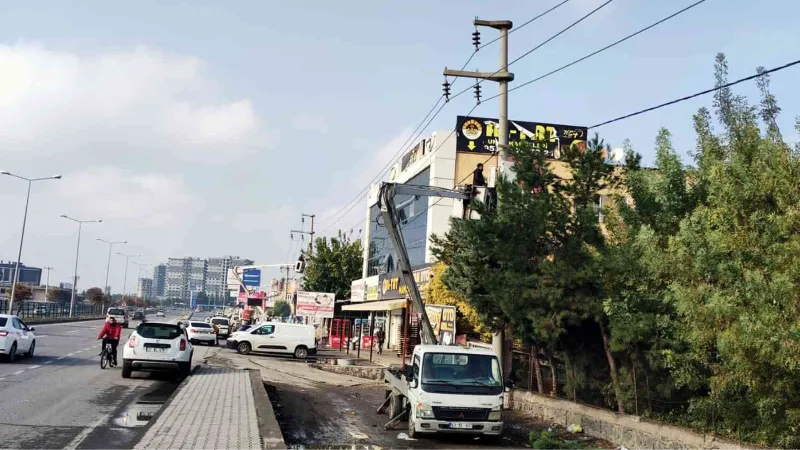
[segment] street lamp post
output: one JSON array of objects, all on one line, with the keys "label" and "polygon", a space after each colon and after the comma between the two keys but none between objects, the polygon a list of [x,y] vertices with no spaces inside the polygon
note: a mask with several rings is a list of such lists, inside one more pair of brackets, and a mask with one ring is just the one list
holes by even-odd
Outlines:
[{"label": "street lamp post", "polygon": [[108,282],[109,278],[111,257],[112,251],[113,246],[117,244],[127,244],[127,241],[109,241],[101,238],[97,238],[97,241],[108,244],[109,248],[108,254],[106,275],[105,284],[106,295],[110,296],[110,287]]},{"label": "street lamp post", "polygon": [[69,317],[73,316],[74,303],[75,303],[77,287],[77,276],[81,236],[82,226],[85,223],[101,223],[103,219],[83,220],[79,220],[63,214],[59,217],[61,217],[72,221],[78,223],[78,236],[76,250],[76,254],[74,270],[73,283],[70,304]]},{"label": "street lamp post", "polygon": [[129,259],[133,257],[133,258],[137,258],[141,256],[141,255],[124,254],[119,252],[117,252],[117,254],[126,258],[125,271],[124,278],[122,295],[123,297],[123,301],[126,294],[127,278],[128,269],[129,263]]},{"label": "street lamp post", "polygon": [[12,310],[15,293],[19,278],[21,260],[21,256],[23,245],[30,196],[31,186],[33,182],[38,181],[56,179],[60,179],[61,175],[31,179],[5,171],[0,171],[0,175],[6,175],[21,179],[28,182],[26,200],[23,218],[22,230],[21,234],[17,260],[12,285],[11,295],[8,308],[8,314],[12,314],[13,310]]}]

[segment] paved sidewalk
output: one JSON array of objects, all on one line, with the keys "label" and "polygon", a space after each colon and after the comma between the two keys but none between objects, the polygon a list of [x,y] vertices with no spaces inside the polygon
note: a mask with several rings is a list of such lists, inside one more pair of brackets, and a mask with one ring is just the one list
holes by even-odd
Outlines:
[{"label": "paved sidewalk", "polygon": [[253,449],[262,448],[262,444],[250,375],[248,371],[218,368],[199,368],[187,379],[157,417],[134,449]]}]

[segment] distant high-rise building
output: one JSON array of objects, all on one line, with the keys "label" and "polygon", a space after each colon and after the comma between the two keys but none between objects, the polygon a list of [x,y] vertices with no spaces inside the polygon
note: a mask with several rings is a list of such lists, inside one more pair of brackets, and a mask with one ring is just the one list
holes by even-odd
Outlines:
[{"label": "distant high-rise building", "polygon": [[152,295],[157,298],[161,299],[165,298],[166,291],[167,269],[167,265],[163,264],[159,264],[153,268],[153,282]]},{"label": "distant high-rise building", "polygon": [[185,301],[189,302],[189,286],[191,282],[192,290],[205,290],[205,283],[207,263],[206,259],[187,257],[185,258],[169,258],[166,273],[166,297]]},{"label": "distant high-rise building", "polygon": [[153,279],[149,278],[139,278],[137,286],[137,292],[136,296],[143,299],[153,299]]},{"label": "distant high-rise building", "polygon": [[254,261],[234,256],[229,256],[225,257],[216,257],[208,258],[208,263],[206,275],[206,280],[205,291],[208,296],[218,302],[223,302],[227,303],[229,300],[229,292],[227,288],[227,275],[228,269],[238,266],[253,265]]},{"label": "distant high-rise building", "polygon": [[163,273],[164,284],[163,297],[168,298],[179,299],[189,301],[189,284],[191,283],[193,291],[204,291],[212,302],[225,303],[229,300],[229,292],[227,288],[227,275],[228,269],[237,266],[254,265],[253,260],[246,259],[235,256],[205,258],[204,259],[188,257],[184,258],[169,258],[167,264],[158,266],[154,269],[153,282],[154,295],[158,296],[159,282],[159,274]]}]

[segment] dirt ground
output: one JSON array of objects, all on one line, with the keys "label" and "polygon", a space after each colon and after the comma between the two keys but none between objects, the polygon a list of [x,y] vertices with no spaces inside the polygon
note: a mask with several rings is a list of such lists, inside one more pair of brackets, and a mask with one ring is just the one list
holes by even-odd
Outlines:
[{"label": "dirt ground", "polygon": [[[450,448],[529,448],[528,434],[533,429],[546,429],[550,425],[535,421],[514,411],[504,412],[506,428],[501,439],[490,439],[472,436],[454,435],[435,435],[408,440],[406,433],[407,422],[400,422],[394,430],[385,430],[384,425],[390,418],[385,414],[377,414],[376,410],[385,398],[385,384],[378,382],[321,371],[294,359],[262,355],[241,356],[231,351],[222,351],[211,361],[215,364],[231,367],[259,369],[287,445],[294,449],[367,448],[375,449],[390,448],[415,449]],[[568,439],[585,439],[595,448],[615,448],[612,444],[579,435],[569,435]]]}]

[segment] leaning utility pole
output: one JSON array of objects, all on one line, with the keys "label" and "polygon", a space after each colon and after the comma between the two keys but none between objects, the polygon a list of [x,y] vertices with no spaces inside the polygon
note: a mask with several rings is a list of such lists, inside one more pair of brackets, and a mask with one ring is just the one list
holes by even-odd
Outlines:
[{"label": "leaning utility pole", "polygon": [[314,221],[315,215],[302,213],[301,216],[301,224],[304,224],[305,218],[308,217],[311,219],[310,231],[306,231],[302,230],[303,227],[301,226],[301,230],[290,230],[291,233],[298,233],[302,235],[306,234],[310,235],[309,251],[308,255],[313,255],[313,244],[315,232],[314,229]]},{"label": "leaning utility pole", "polygon": [[[498,71],[492,73],[455,70],[444,69],[444,76],[462,77],[496,81],[499,85],[499,125],[498,154],[497,175],[503,174],[507,155],[509,135],[508,124],[508,82],[513,81],[514,77],[513,73],[508,72],[508,34],[513,25],[511,21],[504,20],[494,21],[480,20],[476,18],[473,23],[477,30],[473,34],[473,42],[477,52],[480,48],[480,33],[476,28],[480,26],[493,28],[500,31],[500,66]],[[500,331],[493,334],[492,347],[504,368],[506,367],[504,356],[504,334],[502,325]],[[480,103],[480,81],[475,86],[475,95]],[[449,84],[446,80],[444,84],[446,100],[449,100]]]},{"label": "leaning utility pole", "polygon": [[45,301],[49,301],[49,291],[50,271],[54,269],[53,268],[48,266],[43,268],[47,271],[46,277],[45,290]]}]

